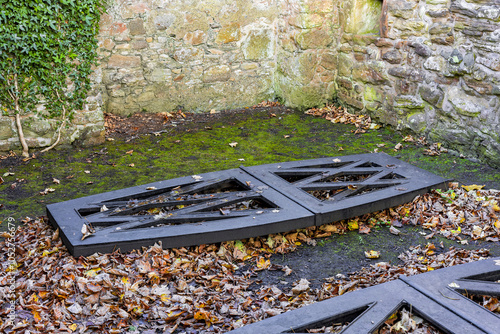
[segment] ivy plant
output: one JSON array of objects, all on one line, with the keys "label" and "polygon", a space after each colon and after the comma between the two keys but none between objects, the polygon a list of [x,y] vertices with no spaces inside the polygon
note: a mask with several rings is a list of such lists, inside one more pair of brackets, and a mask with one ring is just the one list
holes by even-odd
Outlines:
[{"label": "ivy plant", "polygon": [[44,119],[59,119],[58,137],[52,147],[60,140],[62,126],[71,118],[73,111],[82,108],[90,88],[90,76],[93,66],[97,65],[97,43],[96,36],[99,28],[98,24],[102,10],[102,0],[0,0],[0,104],[4,115],[15,117],[19,138],[23,148],[23,155],[28,157],[28,147],[24,138],[21,119],[21,115],[36,115]]}]

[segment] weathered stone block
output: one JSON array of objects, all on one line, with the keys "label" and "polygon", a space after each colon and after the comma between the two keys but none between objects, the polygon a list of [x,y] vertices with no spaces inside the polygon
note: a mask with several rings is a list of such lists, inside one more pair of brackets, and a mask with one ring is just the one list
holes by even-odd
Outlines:
[{"label": "weathered stone block", "polygon": [[337,58],[335,54],[331,52],[325,52],[325,53],[321,55],[321,58],[320,65],[324,67],[325,69],[330,70],[335,70],[337,67]]},{"label": "weathered stone block", "polygon": [[440,73],[444,71],[446,64],[446,60],[441,56],[434,56],[428,58],[423,65],[425,69],[435,71]]},{"label": "weathered stone block", "polygon": [[380,38],[375,41],[375,45],[378,47],[393,47],[394,43],[392,40],[385,38]]},{"label": "weathered stone block", "polygon": [[79,137],[78,143],[82,145],[85,146],[90,146],[97,145],[101,144],[105,142],[105,130],[103,124],[99,124],[101,125],[94,125],[86,127],[84,129]]},{"label": "weathered stone block", "polygon": [[471,18],[476,18],[477,16],[477,11],[472,8],[468,8],[459,1],[453,1],[450,3],[450,7],[449,7],[451,12],[459,14],[470,17]]},{"label": "weathered stone block", "polygon": [[449,10],[446,8],[442,8],[444,9],[433,10],[429,10],[425,13],[428,15],[433,18],[441,18],[448,17],[450,14]]},{"label": "weathered stone block", "polygon": [[443,23],[433,23],[429,29],[429,33],[432,34],[446,34],[451,31],[453,27],[451,24]]},{"label": "weathered stone block", "polygon": [[480,18],[485,18],[489,20],[496,21],[498,21],[500,17],[500,7],[497,6],[500,4],[496,3],[498,4],[491,6],[481,6],[477,11],[477,17]]},{"label": "weathered stone block", "polygon": [[175,22],[176,18],[174,14],[164,14],[156,16],[153,21],[154,21],[154,26],[155,26],[157,30],[165,30],[168,28]]},{"label": "weathered stone block", "polygon": [[320,49],[328,47],[333,41],[332,32],[325,28],[320,29],[311,29],[303,31],[297,35],[296,40],[301,49],[305,50],[308,49]]},{"label": "weathered stone block", "polygon": [[142,19],[138,18],[129,22],[128,25],[127,25],[131,35],[142,35],[146,33],[146,31],[144,27],[144,22]]},{"label": "weathered stone block", "polygon": [[109,59],[107,63],[108,68],[128,68],[139,67],[141,64],[141,58],[138,56],[125,56],[117,54],[113,54]]},{"label": "weathered stone block", "polygon": [[378,61],[372,61],[362,64],[356,64],[352,71],[352,76],[354,80],[359,80],[365,83],[380,84],[384,84],[388,82],[388,79],[385,73],[385,66],[384,62]]},{"label": "weathered stone block", "polygon": [[334,2],[332,1],[316,0],[300,0],[301,11],[303,12],[312,13],[328,13],[333,11],[334,9]]},{"label": "weathered stone block", "polygon": [[394,23],[394,27],[400,30],[401,32],[401,36],[406,36],[410,33],[413,34],[421,32],[426,29],[426,24],[424,21],[416,20],[417,21],[409,20],[398,20]]},{"label": "weathered stone block", "polygon": [[490,83],[482,81],[478,81],[470,78],[465,77],[463,81],[463,83],[462,87],[465,91],[469,93],[490,94],[494,94],[494,88]]},{"label": "weathered stone block", "polygon": [[252,30],[242,44],[242,48],[243,54],[245,59],[250,60],[260,60],[269,58],[274,55],[274,47],[273,40],[274,42],[273,34],[271,29],[263,29],[261,30]]},{"label": "weathered stone block", "polygon": [[381,91],[375,87],[370,85],[366,85],[365,87],[364,96],[364,100],[374,102],[372,101],[382,102],[383,97]]},{"label": "weathered stone block", "polygon": [[134,40],[136,41],[132,41],[131,44],[132,49],[141,50],[139,49],[144,49],[148,48],[149,45],[148,44],[145,40]]},{"label": "weathered stone block", "polygon": [[393,67],[388,70],[388,74],[392,75],[393,76],[406,79],[410,81],[416,82],[420,82],[423,81],[424,77],[424,73],[421,71],[417,69],[408,67],[401,66],[399,67]]},{"label": "weathered stone block", "polygon": [[408,95],[399,95],[401,96],[396,96],[394,99],[394,107],[400,109],[422,109],[425,107],[424,103],[418,96]]},{"label": "weathered stone block", "polygon": [[461,115],[469,117],[477,117],[484,111],[490,108],[488,101],[480,98],[467,95],[458,87],[453,87],[448,90],[448,99],[451,104],[456,112]]},{"label": "weathered stone block", "polygon": [[6,140],[14,136],[16,134],[13,130],[14,123],[7,117],[0,116],[0,140]]},{"label": "weathered stone block", "polygon": [[303,29],[310,29],[320,27],[323,25],[324,17],[321,15],[313,13],[312,14],[306,13],[299,13],[299,14],[291,16],[288,21],[290,25]]},{"label": "weathered stone block", "polygon": [[346,54],[342,53],[341,52],[338,56],[338,75],[346,77],[350,77],[352,73],[352,69],[354,65],[354,62],[350,56]]},{"label": "weathered stone block", "polygon": [[[22,125],[25,137],[35,140],[32,146],[39,146],[36,140],[42,137],[51,138],[53,133],[53,126],[55,122],[40,118],[36,117],[23,117],[21,120],[21,125]],[[40,146],[45,146],[44,144]]]},{"label": "weathered stone block", "polygon": [[391,14],[396,17],[399,17],[407,20],[417,15],[415,10],[418,3],[419,2],[413,1],[395,0],[393,1],[388,1],[387,4],[387,11]]},{"label": "weathered stone block", "polygon": [[411,113],[411,114],[407,116],[407,121],[408,125],[413,131],[417,133],[423,133],[427,126],[427,122],[426,118],[425,113],[417,112],[415,113]]},{"label": "weathered stone block", "polygon": [[476,62],[485,66],[492,70],[496,71],[500,71],[500,55],[495,53],[488,53],[487,56],[480,56],[476,58]]},{"label": "weathered stone block", "polygon": [[338,77],[337,79],[337,83],[339,86],[344,88],[348,90],[352,90],[353,88],[353,84],[351,80],[347,78],[342,77]]},{"label": "weathered stone block", "polygon": [[436,107],[441,108],[443,103],[444,93],[440,88],[436,86],[426,85],[422,85],[421,87],[420,85],[419,93],[422,99],[427,102]]},{"label": "weathered stone block", "polygon": [[410,46],[415,50],[415,53],[423,57],[428,57],[432,55],[432,51],[427,45],[417,42],[410,42],[409,45]]},{"label": "weathered stone block", "polygon": [[355,108],[361,110],[364,108],[364,105],[362,101],[361,100],[343,93],[342,92],[338,92],[338,97],[344,102],[350,106]]},{"label": "weathered stone block", "polygon": [[173,58],[178,62],[182,63],[193,62],[198,64],[202,64],[201,63],[203,59],[203,51],[197,48],[191,47],[184,47],[177,49],[174,53]]},{"label": "weathered stone block", "polygon": [[221,81],[225,81],[229,80],[231,76],[231,72],[229,67],[226,65],[219,65],[208,68],[204,71],[203,76],[203,82],[207,83]]},{"label": "weathered stone block", "polygon": [[205,43],[206,37],[206,33],[200,30],[197,30],[193,32],[187,32],[183,39],[184,39],[184,41],[194,46]]},{"label": "weathered stone block", "polygon": [[401,54],[398,50],[394,49],[393,49],[383,53],[382,58],[383,59],[388,62],[392,64],[397,64],[401,63],[402,59],[402,55]]},{"label": "weathered stone block", "polygon": [[170,79],[171,77],[171,69],[155,68],[151,73],[148,79],[154,82],[164,82]]},{"label": "weathered stone block", "polygon": [[346,3],[343,15],[341,17],[341,24],[343,24],[346,32],[352,33],[360,35],[367,34],[378,34],[380,31],[380,19],[382,11],[382,2],[377,0],[354,0]]}]

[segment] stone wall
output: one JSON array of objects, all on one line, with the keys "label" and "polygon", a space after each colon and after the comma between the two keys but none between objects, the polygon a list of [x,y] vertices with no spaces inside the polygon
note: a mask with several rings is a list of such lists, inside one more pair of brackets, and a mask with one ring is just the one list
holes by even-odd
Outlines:
[{"label": "stone wall", "polygon": [[337,95],[339,99],[355,109],[375,116],[383,122],[402,128],[410,128],[417,133],[428,136],[432,141],[443,142],[447,147],[471,157],[479,157],[496,166],[500,166],[500,106],[498,97],[500,92],[500,2],[496,0],[429,0],[425,2],[410,0],[385,0],[381,9],[380,30],[378,34],[366,34],[352,33],[346,29],[341,33],[338,58]]},{"label": "stone wall", "polygon": [[[412,130],[469,157],[480,157],[494,165],[500,166],[500,103],[500,0],[166,0],[111,0],[102,18],[99,36],[101,63],[95,74],[96,94],[91,96],[91,106],[68,133],[66,141],[70,142],[82,134],[84,142],[102,141],[102,110],[125,116],[137,112],[160,112],[178,109],[203,112],[249,106],[264,100],[281,99],[286,105],[303,109],[324,104],[329,100],[336,99],[358,112],[371,114],[381,122]],[[11,119],[0,118],[0,151],[16,143]],[[39,123],[33,131],[33,145],[43,146],[49,142],[49,125]]]},{"label": "stone wall", "polygon": [[268,0],[207,0],[203,1],[169,0],[141,0],[131,1],[115,0],[102,17],[99,39],[102,57],[102,83],[104,87],[106,111],[125,116],[137,112],[158,112],[172,110],[179,107],[191,111],[207,111],[248,106],[274,97],[273,85],[275,68],[276,22],[279,10],[278,1]]},{"label": "stone wall", "polygon": [[[94,87],[90,95],[87,99],[84,109],[74,111],[72,120],[61,128],[61,136],[58,145],[62,145],[66,146],[74,143],[78,143],[82,145],[94,145],[104,142],[105,129],[104,128],[104,115],[101,107],[102,103],[101,94],[99,84],[94,83]],[[36,113],[30,113],[21,115],[21,123],[26,141],[30,148],[40,148],[47,147],[56,142],[61,122],[56,119],[46,119],[37,115]],[[19,141],[15,117],[0,115],[0,152],[7,152],[10,150],[20,149],[21,145]],[[45,107],[41,104],[38,108],[38,113],[43,113]],[[94,75],[94,82],[100,81],[96,72]]]}]

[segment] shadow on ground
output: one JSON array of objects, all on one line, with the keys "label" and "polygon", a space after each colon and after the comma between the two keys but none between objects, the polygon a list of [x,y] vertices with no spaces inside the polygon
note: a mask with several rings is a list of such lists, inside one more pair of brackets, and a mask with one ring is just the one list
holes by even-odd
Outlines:
[{"label": "shadow on ground", "polygon": [[[105,144],[90,148],[68,147],[48,152],[28,161],[12,158],[0,160],[0,169],[4,182],[0,186],[0,226],[0,230],[5,231],[7,227],[6,220],[11,216],[19,223],[26,215],[33,218],[45,214],[45,205],[70,199],[171,178],[237,167],[241,165],[249,166],[277,162],[373,152],[385,152],[400,159],[441,176],[467,184],[481,184],[489,188],[500,189],[500,172],[479,162],[464,159],[449,153],[431,157],[424,154],[424,146],[403,141],[404,135],[386,126],[363,134],[354,134],[354,126],[334,123],[281,107],[270,107],[239,110],[217,114],[189,115],[166,121],[150,117],[142,124],[140,118],[129,120],[127,130],[111,132]],[[318,281],[322,278],[352,271],[373,262],[364,258],[364,251],[374,249],[381,251],[382,255],[378,261],[396,262],[398,254],[414,245],[429,243],[420,233],[421,229],[407,227],[403,236],[392,236],[385,227],[364,236],[355,232],[318,241],[316,246],[306,246],[293,253],[272,258],[273,263],[287,265],[294,271],[290,277],[284,277],[282,272],[264,271],[259,278],[265,282],[269,281],[288,283],[302,277],[308,277]],[[469,248],[488,247],[493,255],[500,255],[500,246],[495,242],[469,244]],[[444,249],[458,244],[443,240]],[[432,242],[438,245],[441,241],[434,238]],[[395,150],[396,145],[402,143],[401,149]]]}]

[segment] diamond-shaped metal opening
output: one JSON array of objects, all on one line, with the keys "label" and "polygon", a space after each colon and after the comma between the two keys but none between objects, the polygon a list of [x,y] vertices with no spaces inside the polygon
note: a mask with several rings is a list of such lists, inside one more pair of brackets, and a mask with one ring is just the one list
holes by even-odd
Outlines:
[{"label": "diamond-shaped metal opening", "polygon": [[[457,286],[455,289],[463,295],[479,305],[500,316],[500,270],[497,271],[487,272],[465,277],[457,281]],[[473,289],[476,289],[480,291],[470,291]],[[469,283],[468,286],[464,283]]]},{"label": "diamond-shaped metal opening", "polygon": [[366,162],[355,167],[358,168],[365,168],[376,167],[380,167],[382,166],[374,162],[369,161],[367,162]]},{"label": "diamond-shaped metal opening", "polygon": [[315,169],[334,168],[338,168],[346,166],[353,163],[355,161],[344,161],[340,162],[337,162],[321,164],[317,164],[302,166],[296,166],[292,168],[302,169],[306,169],[304,168],[311,169]]},{"label": "diamond-shaped metal opening", "polygon": [[381,180],[392,179],[405,179],[405,177],[396,173],[389,173],[389,174],[385,176],[380,178]]},{"label": "diamond-shaped metal opening", "polygon": [[444,332],[437,328],[437,324],[435,324],[424,316],[414,307],[405,302],[405,303],[388,317],[378,329],[377,329],[372,333],[377,334],[404,333],[433,333],[431,334],[450,333],[447,331]]},{"label": "diamond-shaped metal opening", "polygon": [[227,180],[224,180],[220,182],[204,187],[198,188],[187,193],[193,193],[201,195],[202,194],[226,193],[228,192],[245,191],[250,190],[250,186],[246,185],[235,179],[231,179]]},{"label": "diamond-shaped metal opening", "polygon": [[318,182],[324,183],[331,182],[361,182],[367,179],[371,176],[377,173],[375,170],[374,172],[366,173],[358,173],[348,172],[350,173],[345,172],[339,173],[320,179]]},{"label": "diamond-shaped metal opening", "polygon": [[350,197],[362,195],[370,193],[377,191],[397,185],[399,184],[395,183],[391,183],[393,184],[377,185],[372,185],[368,186],[360,187],[354,185],[349,189],[354,190],[356,190],[354,192],[346,196],[346,197]]},{"label": "diamond-shaped metal opening", "polygon": [[496,315],[500,315],[500,298],[499,296],[470,294],[463,291],[462,295],[463,295],[471,300],[477,304],[483,307],[491,312],[495,313]]},{"label": "diamond-shaped metal opening", "polygon": [[303,173],[293,172],[285,172],[281,173],[273,173],[276,175],[280,177],[290,183],[296,183],[294,182],[300,181],[319,174],[321,173],[316,172],[307,172]]},{"label": "diamond-shaped metal opening", "polygon": [[329,200],[334,200],[336,195],[338,195],[347,189],[349,189],[346,187],[338,187],[340,188],[326,189],[328,190],[323,189],[319,190],[306,190],[306,192],[318,199],[322,201]]},{"label": "diamond-shaped metal opening", "polygon": [[[354,321],[363,314],[366,310],[370,308],[371,304],[369,304],[362,307],[346,311],[341,314],[339,314],[302,326],[292,328],[289,330],[282,333],[294,333],[298,334],[309,333],[338,333],[345,328],[350,322]],[[340,331],[333,331],[339,329]]]},{"label": "diamond-shaped metal opening", "polygon": [[239,211],[252,210],[263,209],[276,208],[277,206],[262,198],[250,198],[245,200],[235,201],[232,203],[222,203],[218,205],[214,205],[209,208],[205,209],[200,211],[221,211],[222,214],[227,214],[233,211]]}]

